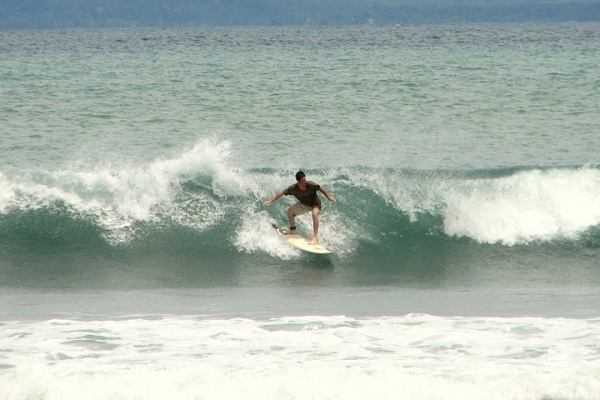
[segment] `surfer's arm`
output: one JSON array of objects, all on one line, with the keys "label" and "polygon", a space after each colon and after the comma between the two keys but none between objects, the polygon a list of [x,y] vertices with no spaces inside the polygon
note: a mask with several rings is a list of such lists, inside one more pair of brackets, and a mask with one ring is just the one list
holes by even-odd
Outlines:
[{"label": "surfer's arm", "polygon": [[321,185],[319,188],[319,189],[327,198],[329,201],[334,202],[336,201],[335,197],[331,196]]},{"label": "surfer's arm", "polygon": [[266,200],[263,204],[266,206],[268,206],[286,194],[284,192],[280,192],[272,198],[268,200]]}]

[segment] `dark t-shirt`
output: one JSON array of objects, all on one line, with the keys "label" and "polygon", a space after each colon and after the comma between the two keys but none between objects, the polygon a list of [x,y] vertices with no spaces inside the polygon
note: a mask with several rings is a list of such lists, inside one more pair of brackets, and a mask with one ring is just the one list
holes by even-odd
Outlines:
[{"label": "dark t-shirt", "polygon": [[317,194],[320,187],[321,186],[311,181],[306,181],[306,190],[302,191],[297,183],[292,185],[282,192],[286,195],[292,195],[297,198],[299,202],[310,207],[317,207],[321,210],[321,202]]}]

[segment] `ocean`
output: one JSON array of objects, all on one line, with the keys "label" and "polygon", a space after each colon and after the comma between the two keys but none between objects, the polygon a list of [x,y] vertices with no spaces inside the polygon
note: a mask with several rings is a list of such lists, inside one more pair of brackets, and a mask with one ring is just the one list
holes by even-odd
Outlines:
[{"label": "ocean", "polygon": [[[600,80],[600,23],[473,25],[65,30],[0,32],[0,400],[102,399],[466,399],[589,400],[600,398]],[[261,203],[293,183],[299,169],[338,199],[323,202],[319,241],[334,252],[326,257],[304,253],[283,242],[270,225],[287,225],[286,210],[293,200],[284,197],[267,208]],[[296,219],[300,233],[311,234],[310,216]]]}]

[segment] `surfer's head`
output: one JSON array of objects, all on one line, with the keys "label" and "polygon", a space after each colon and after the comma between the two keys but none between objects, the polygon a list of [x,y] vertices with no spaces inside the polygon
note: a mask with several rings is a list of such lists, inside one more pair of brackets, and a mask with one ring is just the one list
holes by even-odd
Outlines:
[{"label": "surfer's head", "polygon": [[299,181],[306,176],[304,172],[300,170],[301,171],[298,171],[295,175],[296,181]]}]

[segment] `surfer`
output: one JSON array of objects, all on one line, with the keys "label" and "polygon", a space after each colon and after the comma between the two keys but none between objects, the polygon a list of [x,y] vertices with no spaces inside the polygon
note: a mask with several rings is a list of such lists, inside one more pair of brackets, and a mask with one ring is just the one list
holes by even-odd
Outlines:
[{"label": "surfer", "polygon": [[332,196],[320,185],[306,179],[306,174],[302,171],[298,171],[295,176],[296,178],[296,183],[290,186],[270,199],[265,201],[263,205],[268,206],[280,198],[285,195],[293,195],[299,202],[288,208],[287,212],[290,225],[289,234],[296,233],[295,217],[306,213],[311,212],[313,221],[313,237],[309,242],[310,246],[318,243],[319,218],[319,214],[321,207],[321,202],[316,192],[319,191],[325,195],[329,201],[334,202],[337,200]]}]

